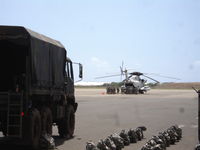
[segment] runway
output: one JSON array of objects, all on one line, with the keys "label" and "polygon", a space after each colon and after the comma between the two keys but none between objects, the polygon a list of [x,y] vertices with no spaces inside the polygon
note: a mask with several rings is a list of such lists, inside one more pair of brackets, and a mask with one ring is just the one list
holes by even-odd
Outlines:
[{"label": "runway", "polygon": [[124,150],[138,150],[153,136],[175,124],[179,125],[183,131],[183,137],[181,141],[167,148],[167,150],[192,150],[197,143],[198,139],[197,133],[198,129],[197,122],[198,107],[197,94],[192,90],[150,90],[147,94],[131,95],[123,95],[119,94],[111,95],[105,95],[105,89],[94,89],[80,88],[76,90],[76,99],[79,105],[76,114],[76,125],[74,137],[73,139],[67,140],[60,139],[58,136],[57,127],[53,127],[53,134],[55,139],[56,145],[58,150],[84,150],[87,142],[91,140],[97,143],[99,139],[103,139],[110,135],[114,133],[119,133],[123,129],[127,130],[131,128],[135,128],[142,125],[147,127],[147,131],[145,133],[144,131],[145,139],[135,144],[125,147]]},{"label": "runway", "polygon": [[79,104],[78,110],[76,114],[76,126],[75,137],[69,141],[65,141],[62,145],[56,146],[60,150],[64,150],[68,149],[73,150],[84,150],[85,148],[86,142],[91,140],[97,143],[99,139],[104,139],[109,135],[116,132],[117,133],[124,129],[136,128],[137,127],[143,125],[147,127],[147,131],[144,133],[146,139],[142,141],[124,148],[124,150],[139,150],[153,135],[157,135],[159,131],[163,131],[172,125],[177,124],[182,127],[183,133],[183,137],[181,141],[171,146],[166,149],[173,150],[192,150],[197,143],[197,132],[198,128],[197,123],[197,94],[192,90],[152,90],[147,93],[143,95],[123,95],[119,94],[113,95],[106,95],[104,89],[76,89],[76,97]]}]

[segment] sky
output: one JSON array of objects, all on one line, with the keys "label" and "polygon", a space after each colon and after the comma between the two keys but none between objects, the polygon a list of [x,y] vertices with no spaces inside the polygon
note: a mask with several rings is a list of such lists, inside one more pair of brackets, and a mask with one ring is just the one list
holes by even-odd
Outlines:
[{"label": "sky", "polygon": [[[23,26],[57,40],[61,42],[67,50],[67,54],[73,61],[82,63],[84,67],[84,81],[107,82],[120,81],[121,77],[106,78],[97,80],[95,77],[115,74],[120,74],[120,67],[123,61],[126,68],[132,71],[138,71],[148,73],[153,73],[180,78],[181,80],[168,79],[154,76],[150,76],[162,82],[200,82],[200,0],[109,0],[29,0],[0,0],[0,25],[14,25]],[[74,76],[78,76],[77,67],[74,67],[76,75]]]}]

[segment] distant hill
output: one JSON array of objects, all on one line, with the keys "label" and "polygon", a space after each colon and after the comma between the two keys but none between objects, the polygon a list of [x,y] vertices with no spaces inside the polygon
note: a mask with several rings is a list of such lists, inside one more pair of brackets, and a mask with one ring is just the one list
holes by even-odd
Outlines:
[{"label": "distant hill", "polygon": [[160,89],[192,89],[192,87],[194,87],[198,89],[200,89],[200,82],[193,82],[179,83],[173,83],[169,82],[171,83],[163,83],[159,84],[153,88]]}]

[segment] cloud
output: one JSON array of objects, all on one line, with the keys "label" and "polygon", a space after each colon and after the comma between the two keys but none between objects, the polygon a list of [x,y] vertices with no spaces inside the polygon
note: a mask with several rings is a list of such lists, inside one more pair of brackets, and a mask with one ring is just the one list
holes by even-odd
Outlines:
[{"label": "cloud", "polygon": [[200,60],[197,60],[195,61],[191,64],[190,64],[189,68],[191,69],[200,68]]},{"label": "cloud", "polygon": [[108,68],[109,67],[109,63],[107,61],[103,60],[101,60],[101,59],[96,57],[92,57],[91,60],[92,64],[99,68]]}]

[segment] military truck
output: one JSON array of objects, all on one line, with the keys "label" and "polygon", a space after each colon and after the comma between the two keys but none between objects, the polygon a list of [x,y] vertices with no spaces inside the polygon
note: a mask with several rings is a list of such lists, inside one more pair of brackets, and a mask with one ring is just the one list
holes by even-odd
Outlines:
[{"label": "military truck", "polygon": [[[29,29],[19,26],[0,26],[0,106],[0,130],[6,138],[11,142],[22,143],[30,146],[35,149],[39,148],[40,139],[43,134],[52,135],[52,125],[55,124],[58,126],[58,131],[60,136],[69,138],[73,136],[75,125],[75,114],[78,105],[75,100],[74,91],[74,86],[73,63],[67,56],[67,52],[63,45],[60,42],[35,32]],[[82,80],[82,65],[78,63],[79,65],[79,76]]]}]

